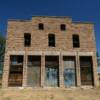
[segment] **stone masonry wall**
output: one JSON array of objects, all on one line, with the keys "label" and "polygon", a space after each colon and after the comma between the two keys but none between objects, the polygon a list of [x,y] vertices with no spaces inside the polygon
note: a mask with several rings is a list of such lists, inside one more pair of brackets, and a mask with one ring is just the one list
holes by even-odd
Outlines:
[{"label": "stone masonry wall", "polygon": [[[60,71],[60,87],[63,87],[63,74],[61,70],[63,70],[62,60],[62,56],[64,55],[74,55],[76,58],[76,64],[77,68],[76,69],[77,81],[77,85],[79,86],[81,85],[80,80],[80,69],[79,56],[82,55],[88,56],[89,55],[93,57],[93,63],[94,81],[94,85],[96,86],[98,80],[98,76],[96,70],[97,68],[96,53],[95,37],[94,30],[94,25],[91,23],[72,22],[72,19],[68,17],[32,17],[32,19],[30,20],[10,20],[8,21],[7,34],[6,48],[5,59],[3,79],[2,84],[3,82],[3,87],[7,87],[8,86],[9,68],[9,56],[15,54],[20,54],[26,56],[28,55],[28,53],[32,54],[32,52],[38,54],[37,53],[41,55],[42,57],[41,62],[42,60],[41,67],[41,85],[43,88],[44,80],[44,76],[43,78],[44,73],[45,59],[45,55],[50,53],[54,55],[59,55],[59,65],[62,67],[59,67]],[[72,37],[73,34],[78,34],[80,38],[80,48],[73,48]],[[55,34],[56,46],[54,47],[48,47],[48,34],[49,34],[51,33]],[[24,47],[24,33],[31,33],[31,46],[29,47]],[[27,67],[24,62],[24,68],[23,72],[24,76],[23,82],[23,86],[26,86],[27,71]],[[43,23],[44,25],[44,30],[40,30],[38,29],[38,25],[39,23]],[[65,31],[61,31],[60,28],[61,23],[66,25],[66,29]],[[27,60],[25,57],[24,61],[26,61]],[[81,53],[84,52],[83,54]],[[52,53],[53,52],[55,53]],[[67,51],[67,54],[66,53]]]}]

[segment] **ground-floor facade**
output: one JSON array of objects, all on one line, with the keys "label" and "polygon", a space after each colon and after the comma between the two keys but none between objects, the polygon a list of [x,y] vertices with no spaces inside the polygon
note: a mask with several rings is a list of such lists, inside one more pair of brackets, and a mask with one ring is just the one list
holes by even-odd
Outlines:
[{"label": "ground-floor facade", "polygon": [[96,86],[98,80],[97,69],[96,56],[94,52],[68,52],[50,51],[26,51],[28,52],[22,51],[14,51],[6,53],[5,60],[3,75],[3,79],[2,84],[3,87],[65,87],[82,86]]}]

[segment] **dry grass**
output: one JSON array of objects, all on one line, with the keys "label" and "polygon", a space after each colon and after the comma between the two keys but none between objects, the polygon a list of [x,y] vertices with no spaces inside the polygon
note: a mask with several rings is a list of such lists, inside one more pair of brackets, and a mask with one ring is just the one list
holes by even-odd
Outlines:
[{"label": "dry grass", "polygon": [[2,90],[1,88],[0,93],[0,100],[100,100],[100,88],[88,89],[84,89],[76,88],[74,89],[65,89],[67,90],[63,89],[12,89]]}]

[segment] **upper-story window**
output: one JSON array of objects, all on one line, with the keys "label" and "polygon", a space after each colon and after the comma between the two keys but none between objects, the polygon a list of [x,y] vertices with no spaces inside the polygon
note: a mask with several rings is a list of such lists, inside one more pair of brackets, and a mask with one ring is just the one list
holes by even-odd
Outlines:
[{"label": "upper-story window", "polygon": [[64,31],[66,30],[66,25],[65,24],[61,24],[60,27],[61,30]]},{"label": "upper-story window", "polygon": [[31,34],[29,33],[24,33],[24,46],[26,47],[31,45]]},{"label": "upper-story window", "polygon": [[79,35],[74,34],[73,37],[73,47],[75,48],[79,48],[80,46],[80,42]]},{"label": "upper-story window", "polygon": [[38,25],[39,30],[44,30],[44,25],[41,23],[39,23],[39,27]]},{"label": "upper-story window", "polygon": [[48,37],[48,46],[51,47],[55,47],[55,35],[53,34],[49,34]]}]

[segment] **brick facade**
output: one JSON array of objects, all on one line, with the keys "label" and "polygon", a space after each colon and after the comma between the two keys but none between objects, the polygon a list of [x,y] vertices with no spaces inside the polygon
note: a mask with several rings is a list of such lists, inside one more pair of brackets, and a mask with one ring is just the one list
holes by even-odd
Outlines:
[{"label": "brick facade", "polygon": [[[93,73],[94,85],[95,87],[98,83],[97,67],[96,54],[95,36],[94,31],[94,25],[91,23],[73,22],[71,18],[67,17],[49,17],[37,16],[33,16],[31,20],[10,20],[8,21],[7,34],[6,46],[5,59],[3,74],[2,87],[4,88],[8,87],[8,83],[10,60],[10,55],[22,55],[24,56],[23,71],[23,82],[22,86],[25,87],[27,87],[27,56],[30,55],[40,55],[41,57],[41,87],[45,87],[44,83],[45,79],[44,80],[45,68],[45,56],[50,55],[54,55],[59,56],[59,87],[64,87],[63,66],[63,56],[75,56],[76,64],[76,79],[77,83],[76,86],[83,86],[81,85],[80,68],[80,62],[79,57],[82,56],[91,56],[92,58],[93,64],[92,69],[93,67]],[[80,47],[78,48],[73,48],[72,37],[73,34],[78,34],[80,38]],[[49,47],[48,44],[48,34],[49,34],[51,33],[55,34],[56,44],[55,42],[55,47]],[[24,44],[24,33],[31,33],[31,46],[29,47],[25,47]],[[38,25],[39,23],[43,23],[44,25],[44,30],[40,30],[38,29]],[[65,24],[66,25],[66,29],[65,31],[61,31],[60,26],[61,24]]]}]

